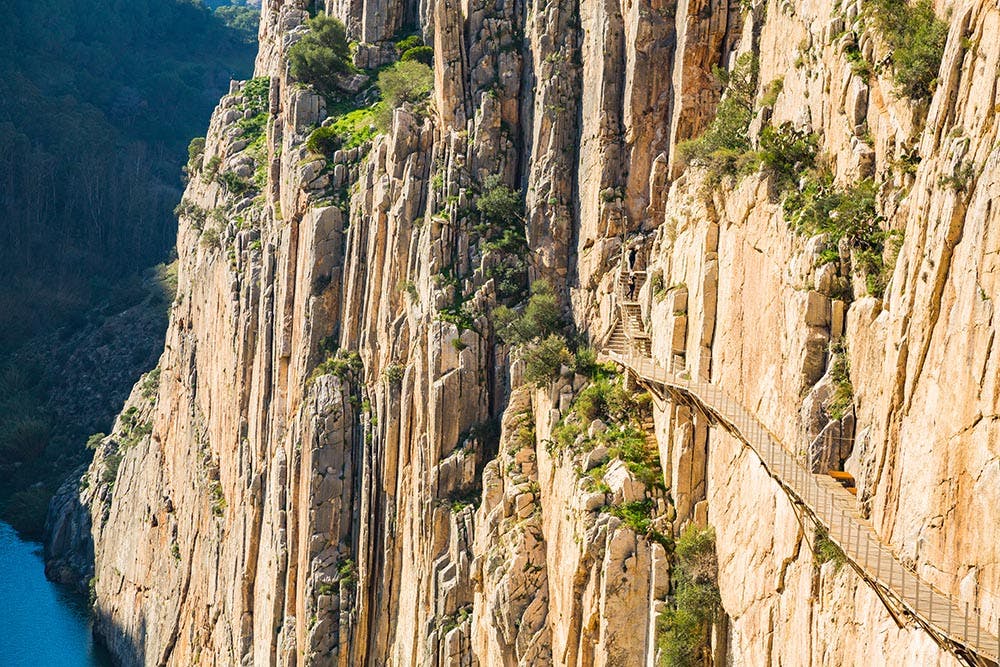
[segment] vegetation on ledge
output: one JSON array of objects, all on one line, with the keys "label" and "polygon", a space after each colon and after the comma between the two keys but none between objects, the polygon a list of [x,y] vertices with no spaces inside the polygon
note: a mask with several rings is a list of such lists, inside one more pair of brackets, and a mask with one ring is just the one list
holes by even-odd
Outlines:
[{"label": "vegetation on ledge", "polygon": [[914,100],[927,100],[932,95],[936,85],[948,32],[948,24],[936,16],[933,3],[929,0],[920,0],[910,3],[905,0],[873,0],[865,7],[865,17],[887,47],[887,56],[891,65],[898,94]]},{"label": "vegetation on ledge", "polygon": [[670,607],[657,618],[657,644],[661,654],[660,667],[694,667],[706,664],[710,657],[710,645],[711,627],[718,617],[721,609],[721,604],[718,583],[714,528],[702,529],[694,525],[689,525],[678,538],[675,549],[675,562],[671,577],[672,594]]}]

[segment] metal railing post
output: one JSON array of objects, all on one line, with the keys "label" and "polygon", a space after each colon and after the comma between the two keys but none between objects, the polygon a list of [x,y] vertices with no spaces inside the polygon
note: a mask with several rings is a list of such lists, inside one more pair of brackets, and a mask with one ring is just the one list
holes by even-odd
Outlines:
[{"label": "metal railing post", "polygon": [[981,636],[981,624],[977,618],[976,623],[976,647],[978,648],[980,644]]}]

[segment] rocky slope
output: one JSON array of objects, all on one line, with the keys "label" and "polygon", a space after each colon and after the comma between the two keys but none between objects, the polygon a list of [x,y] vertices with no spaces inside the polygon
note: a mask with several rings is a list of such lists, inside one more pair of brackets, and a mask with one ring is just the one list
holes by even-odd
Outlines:
[{"label": "rocky slope", "polygon": [[[639,400],[613,418],[594,419],[580,397],[605,380],[568,369],[550,383],[525,383],[523,352],[501,343],[489,314],[503,297],[475,204],[491,174],[522,193],[531,278],[545,278],[583,336],[599,347],[614,323],[620,263],[630,262],[648,273],[636,289],[654,358],[684,355],[691,371],[721,382],[776,435],[800,451],[831,420],[855,442],[800,453],[819,468],[843,466],[857,478],[859,503],[883,540],[925,579],[996,623],[1000,613],[1000,458],[993,312],[1000,178],[997,126],[1000,9],[985,1],[936,7],[948,20],[947,40],[932,97],[918,102],[898,94],[888,42],[857,2],[591,3],[326,2],[357,43],[355,61],[370,68],[396,57],[392,41],[418,23],[434,52],[435,83],[429,110],[408,103],[394,110],[388,132],[323,159],[303,145],[328,114],[322,98],[290,79],[285,53],[304,32],[305,3],[265,1],[256,74],[269,82],[266,138],[255,146],[243,135],[260,81],[235,85],[213,116],[201,168],[188,185],[178,239],[180,280],[155,395],[136,390],[91,467],[83,499],[92,517],[98,630],[124,664],[653,665],[666,654],[661,614],[673,604],[684,562],[673,547],[686,525],[714,526],[720,612],[710,628],[705,656],[718,664],[958,664],[913,623],[897,624],[872,590],[848,568],[818,563],[796,508],[741,444],[681,401]],[[774,129],[816,141],[809,160],[828,164],[834,192],[871,179],[881,234],[860,245],[821,229],[796,231],[782,200],[810,189],[803,159],[788,177],[755,163],[721,175],[710,160],[687,163],[679,145],[711,129],[722,87],[711,71],[753,61],[751,147]],[[261,177],[257,198],[210,172]],[[829,407],[853,385],[853,413]],[[640,397],[640,389],[621,377],[618,391]]]}]

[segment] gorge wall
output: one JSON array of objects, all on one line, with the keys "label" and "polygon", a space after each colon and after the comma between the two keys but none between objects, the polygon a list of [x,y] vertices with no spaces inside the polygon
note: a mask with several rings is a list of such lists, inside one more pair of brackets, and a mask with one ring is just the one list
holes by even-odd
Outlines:
[{"label": "gorge wall", "polygon": [[[683,355],[691,371],[721,383],[784,442],[800,448],[831,422],[830,398],[849,381],[854,411],[832,415],[856,423],[853,447],[804,455],[854,474],[861,508],[883,540],[926,581],[978,611],[989,628],[1000,618],[1000,455],[994,302],[1000,295],[998,92],[1000,7],[984,0],[936,6],[949,27],[934,93],[922,102],[898,94],[887,47],[856,1],[755,2],[536,0],[527,3],[358,1],[325,3],[357,43],[354,62],[374,68],[397,57],[392,42],[418,24],[433,51],[434,89],[428,107],[406,103],[393,111],[388,131],[323,158],[305,144],[328,115],[323,98],[291,79],[286,51],[304,33],[310,2],[265,0],[255,80],[234,85],[217,109],[182,204],[178,239],[179,285],[158,375],[137,385],[111,435],[100,445],[79,496],[92,523],[98,630],[124,665],[654,665],[662,654],[657,618],[670,602],[673,540],[688,523],[713,526],[722,612],[711,633],[715,664],[960,664],[915,624],[897,625],[873,591],[850,570],[813,557],[815,537],[781,489],[741,443],[680,401],[654,401],[638,420],[656,460],[642,468],[613,449],[582,447],[614,424],[588,422],[567,447],[558,445],[591,378],[567,368],[552,383],[529,384],[522,355],[498,337],[492,312],[504,297],[494,267],[507,260],[485,238],[474,203],[492,174],[523,195],[528,274],[547,280],[580,334],[600,348],[614,324],[622,261],[647,271],[636,290],[655,359]],[[795,167],[791,185],[756,165],[723,174],[683,155],[684,142],[710,130],[723,87],[712,69],[736,70],[752,60],[750,144],[776,127],[815,137],[817,159],[829,167],[830,192],[871,179],[881,234],[875,251],[788,224],[787,190],[809,191],[804,168]],[[267,113],[263,140],[248,142],[245,122]],[[641,531],[623,508],[641,507],[649,519]],[[65,514],[66,530],[87,518]],[[256,181],[249,192],[232,178]]]}]

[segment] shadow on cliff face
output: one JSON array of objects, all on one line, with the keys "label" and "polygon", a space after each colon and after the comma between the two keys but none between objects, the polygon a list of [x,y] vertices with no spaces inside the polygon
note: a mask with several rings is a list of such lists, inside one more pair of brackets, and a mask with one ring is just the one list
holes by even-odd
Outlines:
[{"label": "shadow on cliff face", "polygon": [[90,509],[86,503],[87,496],[81,493],[79,479],[85,471],[85,467],[77,471],[59,488],[50,505],[46,521],[44,551],[46,576],[51,580],[71,587],[82,596],[90,596],[93,636],[99,652],[99,663],[124,667],[144,664],[145,618],[141,619],[135,637],[94,604],[92,588],[94,573],[94,546],[91,530],[92,525]]},{"label": "shadow on cliff face", "polygon": [[128,632],[114,621],[107,613],[100,609],[95,607],[93,614],[93,633],[95,641],[100,647],[108,653],[110,663],[118,667],[139,667],[145,664],[145,619],[141,617],[135,636],[130,636]]},{"label": "shadow on cliff face", "polygon": [[74,473],[58,490],[50,503],[45,525],[44,554],[46,576],[52,581],[73,587],[81,595],[88,594],[90,581],[94,574],[94,547],[91,532],[91,518],[89,508],[81,501],[80,480],[86,470],[84,465]]}]

